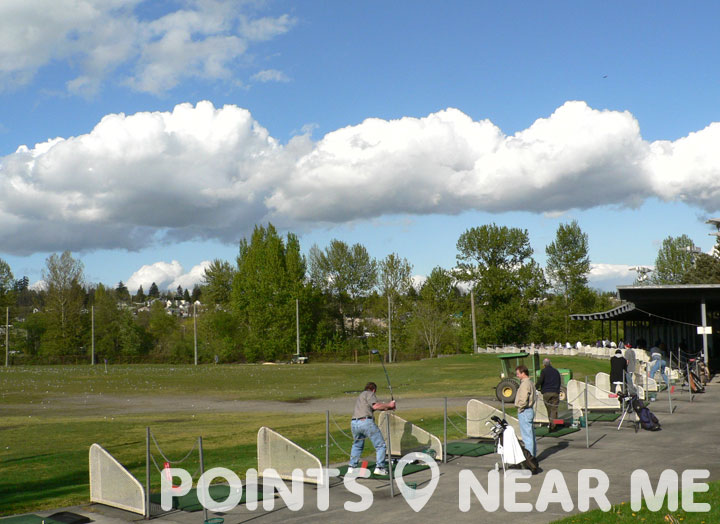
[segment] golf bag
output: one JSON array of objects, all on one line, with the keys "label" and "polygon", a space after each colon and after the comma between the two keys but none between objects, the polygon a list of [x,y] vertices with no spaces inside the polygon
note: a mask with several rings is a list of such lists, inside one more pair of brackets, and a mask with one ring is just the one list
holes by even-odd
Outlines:
[{"label": "golf bag", "polygon": [[692,370],[690,370],[688,379],[689,385],[691,392],[695,394],[700,393],[704,393],[705,387],[696,373]]},{"label": "golf bag", "polygon": [[632,407],[640,419],[640,428],[650,431],[658,431],[662,429],[657,417],[647,408],[641,400],[634,396],[631,401]]},{"label": "golf bag", "polygon": [[501,455],[503,462],[503,469],[507,465],[519,465],[529,470],[534,474],[540,469],[536,458],[524,447],[523,443],[518,440],[513,427],[508,425],[507,421],[496,416],[491,417],[493,426],[491,432],[495,442],[496,452]]}]

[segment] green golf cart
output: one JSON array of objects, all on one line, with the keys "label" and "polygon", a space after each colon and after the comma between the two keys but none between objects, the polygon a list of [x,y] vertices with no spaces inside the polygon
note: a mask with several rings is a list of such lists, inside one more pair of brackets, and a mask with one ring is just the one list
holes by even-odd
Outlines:
[{"label": "green golf cart", "polygon": [[[534,381],[538,381],[542,368],[539,352],[536,352],[532,355],[526,352],[502,354],[498,356],[501,362],[501,379],[496,388],[496,396],[498,400],[508,403],[514,402],[515,398],[520,382],[515,376],[515,368],[519,365],[523,364],[526,358],[532,356],[530,365],[526,364],[528,368],[530,376]],[[572,370],[565,368],[557,368],[561,376],[562,384],[560,394],[560,400],[563,401],[567,399],[567,384],[572,378]]]}]

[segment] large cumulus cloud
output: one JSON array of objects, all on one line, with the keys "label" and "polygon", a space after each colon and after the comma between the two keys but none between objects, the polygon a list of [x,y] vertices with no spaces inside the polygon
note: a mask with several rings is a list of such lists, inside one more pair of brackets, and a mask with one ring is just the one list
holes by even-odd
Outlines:
[{"label": "large cumulus cloud", "polygon": [[138,249],[165,241],[211,238],[233,243],[257,223],[270,220],[287,227],[302,229],[323,223],[338,223],[396,213],[425,214],[453,214],[473,209],[494,212],[513,210],[552,213],[611,204],[634,206],[649,197],[682,201],[712,212],[720,209],[720,154],[714,146],[720,138],[720,123],[675,141],[644,142],[637,120],[628,112],[595,110],[582,102],[569,102],[515,135],[506,135],[489,120],[475,121],[457,109],[448,109],[421,118],[373,119],[329,133],[316,142],[304,134],[282,145],[246,110],[232,105],[217,109],[208,101],[196,105],[180,104],[170,112],[107,115],[90,133],[76,137],[54,139],[0,158],[0,241],[4,251],[19,254],[46,251],[116,248]]}]

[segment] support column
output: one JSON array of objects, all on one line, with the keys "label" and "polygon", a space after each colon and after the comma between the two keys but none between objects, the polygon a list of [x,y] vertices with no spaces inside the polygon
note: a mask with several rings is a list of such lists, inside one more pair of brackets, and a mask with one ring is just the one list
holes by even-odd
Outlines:
[{"label": "support column", "polygon": [[702,297],[701,302],[701,320],[703,328],[703,345],[704,361],[709,370],[709,356],[707,336],[706,327],[707,327],[707,323],[706,306],[705,297]]}]

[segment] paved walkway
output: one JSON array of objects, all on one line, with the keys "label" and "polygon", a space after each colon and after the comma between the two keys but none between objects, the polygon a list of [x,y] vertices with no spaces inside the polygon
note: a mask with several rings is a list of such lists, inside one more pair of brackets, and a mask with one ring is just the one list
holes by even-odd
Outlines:
[{"label": "paved walkway", "polygon": [[[582,431],[560,438],[546,437],[538,440],[538,451],[542,472],[527,481],[531,492],[518,494],[516,502],[535,504],[542,485],[551,470],[560,470],[573,500],[573,512],[577,512],[578,493],[577,478],[579,470],[589,468],[601,469],[611,478],[607,496],[612,504],[630,500],[630,474],[637,469],[646,469],[655,487],[662,470],[671,469],[681,474],[685,469],[706,469],[710,471],[710,480],[720,480],[720,419],[717,415],[720,398],[720,380],[715,378],[704,394],[696,395],[691,403],[688,392],[673,393],[674,414],[669,413],[667,394],[663,393],[649,406],[660,420],[663,430],[659,432],[635,431],[629,421],[618,430],[618,422],[595,422],[589,428],[589,433]],[[274,511],[263,511],[262,506],[254,512],[241,505],[223,516],[225,524],[251,522],[259,524],[292,523],[336,523],[360,518],[374,524],[396,524],[402,522],[499,522],[504,518],[521,519],[525,524],[550,522],[568,515],[556,502],[544,512],[534,510],[523,514],[508,514],[501,503],[497,512],[486,512],[473,495],[469,513],[459,510],[459,479],[461,470],[469,470],[487,490],[487,473],[494,469],[499,456],[493,454],[479,458],[459,457],[439,466],[441,475],[435,492],[420,513],[415,513],[400,494],[391,499],[388,482],[362,480],[362,484],[370,488],[373,496],[372,506],[364,514],[353,514],[344,509],[344,502],[358,502],[360,497],[350,492],[339,482],[329,491],[330,505],[328,511],[318,511],[316,504],[317,490],[311,486],[304,487],[305,505],[299,512],[291,511],[277,498]],[[64,509],[88,516],[100,524],[120,524],[143,519],[139,516],[99,504]],[[175,512],[152,520],[157,524],[197,524],[203,521],[202,512],[192,513]],[[422,488],[429,478],[428,473],[418,473],[406,479]],[[36,512],[42,516],[49,516],[54,511]],[[509,490],[501,488],[501,493],[507,495]]]}]

